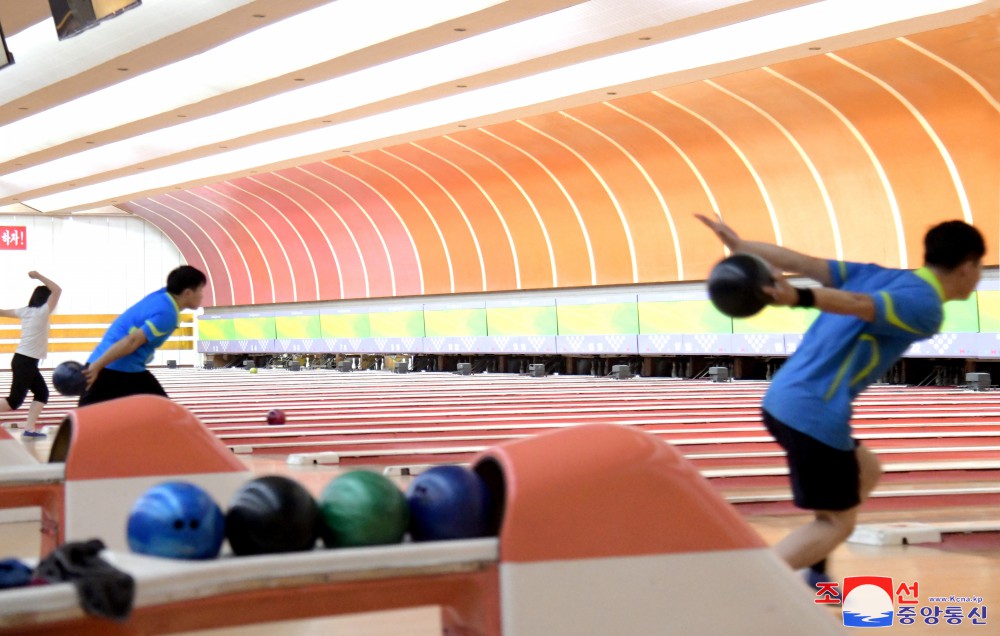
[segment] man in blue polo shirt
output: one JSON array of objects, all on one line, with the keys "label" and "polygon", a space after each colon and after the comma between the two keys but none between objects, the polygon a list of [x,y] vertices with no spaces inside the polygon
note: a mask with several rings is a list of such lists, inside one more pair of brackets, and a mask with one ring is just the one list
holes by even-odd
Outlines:
[{"label": "man in blue polo shirt", "polygon": [[924,266],[914,271],[816,258],[771,244],[743,240],[721,221],[699,217],[731,251],[758,255],[780,271],[796,273],[822,283],[820,288],[795,288],[778,275],[773,287],[765,288],[775,306],[815,307],[822,312],[806,333],[801,344],[773,378],[762,404],[764,424],[786,453],[795,506],[812,511],[815,520],[791,533],[774,547],[793,568],[809,568],[808,582],[829,581],[825,571],[826,557],[854,531],[859,506],[873,490],[882,472],[876,456],[852,437],[850,423],[853,399],[897,362],[911,344],[937,334],[943,319],[943,302],[968,298],[979,282],[986,246],[977,229],[961,221],[948,221],[931,228],[924,237]]},{"label": "man in blue polo shirt", "polygon": [[87,380],[87,388],[79,400],[79,407],[134,394],[152,394],[166,397],[166,393],[155,377],[146,368],[156,349],[164,343],[178,326],[180,310],[196,309],[201,306],[206,277],[200,270],[184,264],[169,273],[166,287],[148,295],[124,312],[111,324],[100,343],[88,359],[88,363],[83,372]]}]

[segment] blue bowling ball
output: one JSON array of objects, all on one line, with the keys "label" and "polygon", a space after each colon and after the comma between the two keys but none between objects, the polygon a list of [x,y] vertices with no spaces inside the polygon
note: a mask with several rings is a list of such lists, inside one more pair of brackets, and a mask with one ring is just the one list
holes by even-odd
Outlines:
[{"label": "blue bowling ball", "polygon": [[434,467],[417,476],[411,483],[407,491],[407,498],[410,514],[409,532],[413,541],[430,541],[481,537],[491,535],[491,497],[488,487],[481,477],[471,470],[457,465],[443,465]]},{"label": "blue bowling ball", "polygon": [[187,482],[165,482],[149,489],[134,504],[127,521],[127,539],[129,547],[133,552],[153,556],[177,559],[211,559],[218,556],[225,536],[224,517],[220,508],[208,493],[198,486]]},{"label": "blue bowling ball", "polygon": [[65,361],[56,366],[53,372],[52,381],[54,386],[59,393],[65,396],[78,396],[82,395],[86,387],[86,379],[82,373],[83,367],[79,362],[73,361]]}]

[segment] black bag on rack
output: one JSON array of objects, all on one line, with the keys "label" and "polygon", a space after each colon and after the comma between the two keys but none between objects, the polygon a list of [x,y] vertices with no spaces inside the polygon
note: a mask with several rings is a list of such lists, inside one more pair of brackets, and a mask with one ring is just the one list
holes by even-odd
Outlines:
[{"label": "black bag on rack", "polygon": [[98,538],[84,542],[70,542],[60,546],[39,563],[36,569],[36,577],[51,583],[70,582],[75,586],[81,607],[89,615],[122,621],[130,615],[135,594],[135,582],[132,576],[114,567],[99,557],[99,553],[106,547]]}]

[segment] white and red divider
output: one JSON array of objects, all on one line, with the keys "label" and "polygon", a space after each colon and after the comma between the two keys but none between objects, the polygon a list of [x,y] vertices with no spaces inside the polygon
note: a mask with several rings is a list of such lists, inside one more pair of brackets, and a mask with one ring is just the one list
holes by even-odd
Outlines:
[{"label": "white and red divider", "polygon": [[36,506],[42,509],[42,557],[65,541],[101,538],[109,549],[127,550],[126,526],[131,506],[149,487],[170,480],[182,480],[200,485],[218,501],[226,502],[252,476],[245,466],[185,407],[159,396],[132,396],[72,410],[66,415],[53,441],[48,464],[39,464],[29,455],[31,462],[10,466],[0,471],[0,508]]},{"label": "white and red divider", "polygon": [[[444,634],[542,636],[605,634],[765,635],[798,633],[827,634],[843,633],[826,611],[812,602],[812,594],[750,527],[672,447],[645,433],[612,424],[576,426],[497,446],[481,454],[473,464],[495,494],[497,538],[333,550],[253,557],[230,557],[193,564],[110,551],[105,556],[137,579],[136,607],[127,623],[115,624],[115,633],[158,633],[431,605],[440,606]],[[75,634],[102,634],[109,624],[78,612],[72,590],[59,585],[43,589],[21,589],[0,594],[0,627],[14,627],[23,632],[67,630]]]},{"label": "white and red divider", "polygon": [[99,537],[110,550],[127,550],[126,528],[129,512],[137,499],[154,485],[171,480],[183,480],[199,485],[217,501],[228,502],[237,489],[253,477],[246,466],[237,458],[186,408],[163,397],[143,395],[123,398],[76,409],[68,414],[54,440],[49,462],[65,461],[65,540],[70,541]]},{"label": "white and red divider", "polygon": [[60,532],[63,509],[63,466],[40,464],[34,456],[25,449],[23,444],[11,436],[5,428],[0,428],[0,517],[4,522],[32,520],[39,520],[37,513],[25,517],[24,513],[33,513],[32,508],[41,509],[42,545],[43,555],[55,548],[62,536]]}]

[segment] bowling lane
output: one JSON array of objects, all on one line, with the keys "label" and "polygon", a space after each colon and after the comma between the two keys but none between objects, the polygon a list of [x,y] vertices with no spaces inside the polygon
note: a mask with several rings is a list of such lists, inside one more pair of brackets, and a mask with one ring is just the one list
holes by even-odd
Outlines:
[{"label": "bowling lane", "polygon": [[[463,376],[446,373],[337,372],[325,370],[291,372],[281,369],[261,369],[254,375],[242,369],[157,369],[153,370],[173,399],[189,408],[225,444],[247,462],[256,457],[283,462],[290,454],[335,454],[343,465],[400,468],[446,462],[464,462],[490,446],[559,428],[589,423],[610,423],[639,428],[674,445],[712,479],[726,479],[717,473],[762,470],[777,474],[784,466],[783,455],[759,422],[759,403],[769,383],[754,381],[715,382],[666,378],[636,378],[625,381],[586,376],[554,376],[539,378],[506,374]],[[903,466],[917,481],[923,473],[958,474],[971,464],[990,471],[1000,443],[1000,393],[941,387],[884,386],[873,387],[859,398],[853,424],[857,436],[892,466]],[[57,395],[43,415],[43,424],[56,424],[73,403]],[[284,425],[267,425],[267,414],[277,408],[287,417]],[[15,422],[18,414],[4,414],[0,421]]]}]

